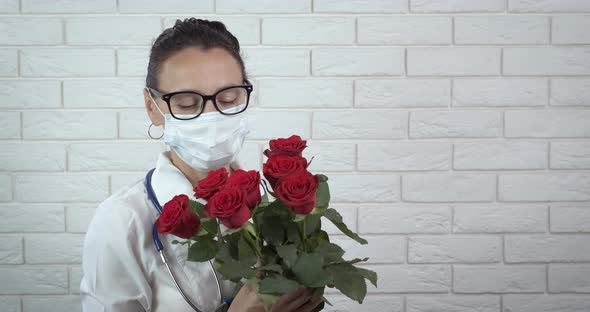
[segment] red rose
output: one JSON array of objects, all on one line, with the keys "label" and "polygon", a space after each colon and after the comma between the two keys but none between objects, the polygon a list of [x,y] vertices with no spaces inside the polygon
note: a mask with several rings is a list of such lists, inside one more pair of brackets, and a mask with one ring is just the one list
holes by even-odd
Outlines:
[{"label": "red rose", "polygon": [[177,195],[165,204],[162,212],[157,221],[157,226],[158,232],[167,234],[170,233],[182,238],[188,239],[198,232],[200,225],[200,218],[188,208],[189,204],[189,199],[187,195],[181,194],[183,195]]},{"label": "red rose", "polygon": [[316,204],[316,192],[319,186],[319,181],[316,176],[307,171],[301,171],[289,175],[279,179],[274,190],[278,199],[290,208],[294,212],[297,214],[308,214],[313,210]]},{"label": "red rose", "polygon": [[264,155],[270,158],[270,157],[279,155],[298,156],[302,157],[302,151],[308,146],[306,145],[307,141],[306,140],[302,140],[300,136],[296,135],[292,135],[291,137],[287,138],[282,138],[274,139],[269,141],[270,150],[268,149],[264,151]]},{"label": "red rose", "polygon": [[246,171],[240,169],[235,171],[231,173],[227,182],[227,187],[236,186],[245,191],[246,192],[246,196],[245,200],[246,204],[250,210],[254,209],[261,201],[261,197],[259,185],[260,181],[260,176],[259,172],[254,170]]},{"label": "red rose", "polygon": [[224,188],[228,179],[227,170],[223,167],[216,170],[210,171],[206,177],[198,182],[194,189],[195,195],[194,193],[195,198],[200,198],[208,200],[217,192]]},{"label": "red rose", "polygon": [[205,206],[205,214],[209,217],[219,218],[226,227],[233,229],[241,227],[250,217],[250,212],[245,201],[245,192],[239,187],[233,186],[231,187],[227,187],[213,195]]},{"label": "red rose", "polygon": [[292,156],[281,155],[275,156],[269,158],[266,163],[263,164],[263,171],[264,177],[268,180],[270,184],[273,189],[277,181],[281,178],[290,174],[301,171],[305,171],[307,167],[307,161],[305,158],[298,156]]}]

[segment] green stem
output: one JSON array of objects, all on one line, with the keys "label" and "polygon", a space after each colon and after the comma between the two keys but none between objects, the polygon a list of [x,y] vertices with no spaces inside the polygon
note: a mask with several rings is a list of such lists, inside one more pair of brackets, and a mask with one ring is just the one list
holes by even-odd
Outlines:
[{"label": "green stem", "polygon": [[219,221],[217,223],[217,231],[218,241],[221,243],[225,243],[225,242],[223,238],[221,233],[221,229]]},{"label": "green stem", "polygon": [[306,219],[303,219],[302,224],[302,241],[303,251],[305,252],[307,251],[306,244]]}]

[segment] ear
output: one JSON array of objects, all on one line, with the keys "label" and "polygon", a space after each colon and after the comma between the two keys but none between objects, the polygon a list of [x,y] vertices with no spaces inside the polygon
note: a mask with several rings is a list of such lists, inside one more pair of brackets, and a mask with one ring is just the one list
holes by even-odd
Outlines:
[{"label": "ear", "polygon": [[152,97],[151,97],[147,88],[143,88],[144,101],[145,107],[148,115],[152,123],[156,126],[160,126],[164,124],[164,118],[155,105],[157,105],[158,104],[153,102],[157,100],[154,98],[152,102]]}]

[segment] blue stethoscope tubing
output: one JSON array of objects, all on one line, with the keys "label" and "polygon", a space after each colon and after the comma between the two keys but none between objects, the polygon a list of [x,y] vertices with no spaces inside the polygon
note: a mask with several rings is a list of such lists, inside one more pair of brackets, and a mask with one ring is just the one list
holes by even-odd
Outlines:
[{"label": "blue stethoscope tubing", "polygon": [[[167,258],[164,252],[164,247],[159,237],[156,222],[155,222],[152,228],[152,233],[154,245],[167,269],[176,287],[186,302],[197,312],[204,312],[196,307],[181,288],[168,263]],[[148,197],[160,215],[162,212],[162,207],[158,201],[151,184],[152,176],[155,168],[149,171],[146,176],[144,182]],[[213,271],[217,286],[220,299],[220,305],[215,310],[215,312],[222,311],[231,304],[233,298],[229,298],[224,301],[223,299],[220,282],[211,261],[209,261],[210,266]]]}]

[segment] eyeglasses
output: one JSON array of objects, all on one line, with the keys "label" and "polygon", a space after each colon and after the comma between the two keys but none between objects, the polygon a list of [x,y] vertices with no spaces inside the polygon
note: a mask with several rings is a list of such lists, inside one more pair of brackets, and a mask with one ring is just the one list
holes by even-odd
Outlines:
[{"label": "eyeglasses", "polygon": [[176,119],[183,120],[189,120],[194,119],[203,113],[207,100],[212,100],[214,106],[218,112],[224,115],[233,115],[241,113],[246,110],[249,103],[250,95],[253,90],[253,86],[246,80],[247,84],[238,86],[231,86],[221,89],[214,94],[210,95],[203,95],[193,91],[178,91],[164,94],[152,88],[147,88],[150,92],[164,100],[167,104],[171,115]]}]

